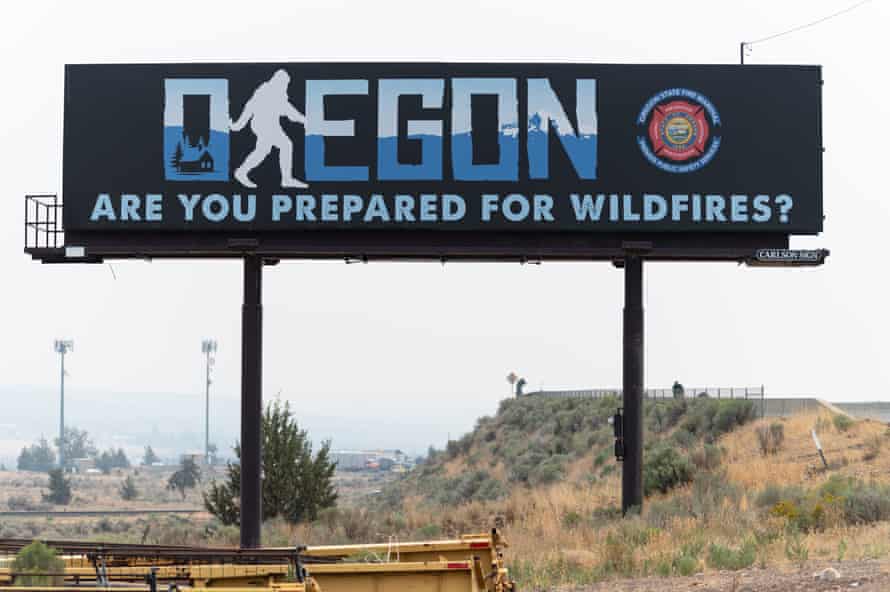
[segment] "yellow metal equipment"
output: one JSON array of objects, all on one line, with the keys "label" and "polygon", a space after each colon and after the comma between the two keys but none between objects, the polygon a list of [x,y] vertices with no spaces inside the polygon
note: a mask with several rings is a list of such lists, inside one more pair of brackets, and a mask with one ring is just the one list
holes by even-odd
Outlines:
[{"label": "yellow metal equipment", "polygon": [[[118,548],[105,548],[79,553],[64,554],[65,574],[47,574],[64,581],[67,586],[57,590],[90,592],[124,588],[129,592],[155,592],[175,588],[184,592],[365,592],[511,592],[514,588],[503,561],[503,550],[508,544],[495,529],[488,533],[466,535],[450,540],[305,547],[301,548],[265,548],[255,552],[254,563],[243,563],[245,550],[204,548],[189,550],[180,548],[160,549],[149,546],[130,546]],[[9,567],[0,567],[0,592],[57,592],[53,587],[14,587],[15,576]],[[229,562],[218,562],[218,557],[230,557]]]}]

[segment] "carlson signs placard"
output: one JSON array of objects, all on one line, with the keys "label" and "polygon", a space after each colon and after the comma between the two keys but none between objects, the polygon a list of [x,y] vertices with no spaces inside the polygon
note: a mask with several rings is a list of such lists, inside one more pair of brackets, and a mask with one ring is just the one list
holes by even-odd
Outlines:
[{"label": "carlson signs placard", "polygon": [[818,233],[822,228],[821,70],[815,66],[636,65],[480,63],[218,63],[206,64],[74,65],[66,66],[63,196],[65,228],[70,231],[277,231],[323,229],[392,229],[601,232],[605,233],[702,232]]}]

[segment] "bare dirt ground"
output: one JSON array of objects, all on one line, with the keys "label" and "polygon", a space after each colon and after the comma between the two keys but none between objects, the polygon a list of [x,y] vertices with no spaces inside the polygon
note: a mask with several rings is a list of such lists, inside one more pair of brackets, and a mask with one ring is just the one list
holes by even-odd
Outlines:
[{"label": "bare dirt ground", "polygon": [[[890,591],[890,561],[846,561],[842,563],[812,563],[802,570],[752,569],[735,572],[708,573],[689,577],[664,578],[652,578],[610,581],[572,590],[576,592],[767,592],[833,592],[838,591],[879,592]],[[837,579],[814,577],[830,566],[835,569],[841,576]],[[562,588],[566,592],[571,589]]]}]

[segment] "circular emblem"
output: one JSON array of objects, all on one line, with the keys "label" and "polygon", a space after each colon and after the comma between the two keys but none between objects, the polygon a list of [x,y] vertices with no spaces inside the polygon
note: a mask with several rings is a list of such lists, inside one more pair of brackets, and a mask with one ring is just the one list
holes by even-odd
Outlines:
[{"label": "circular emblem", "polygon": [[715,133],[721,124],[720,116],[711,102],[702,94],[690,89],[676,88],[664,90],[650,98],[641,110],[637,120],[638,132],[637,141],[646,159],[659,168],[672,173],[686,173],[700,169],[713,159],[721,143],[721,137]]}]

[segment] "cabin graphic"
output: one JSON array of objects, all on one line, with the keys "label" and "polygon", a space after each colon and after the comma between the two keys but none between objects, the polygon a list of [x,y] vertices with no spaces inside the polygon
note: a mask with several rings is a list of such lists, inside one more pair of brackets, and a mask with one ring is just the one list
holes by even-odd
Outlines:
[{"label": "cabin graphic", "polygon": [[212,172],[214,169],[214,161],[209,152],[205,150],[197,160],[180,160],[175,166],[177,172],[185,174],[192,173],[203,173]]},{"label": "cabin graphic", "polygon": [[165,179],[169,181],[227,181],[229,177],[229,115],[228,80],[222,79],[166,78],[165,82],[163,140]]}]

